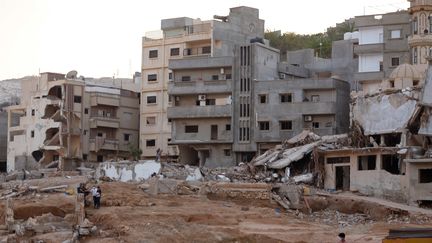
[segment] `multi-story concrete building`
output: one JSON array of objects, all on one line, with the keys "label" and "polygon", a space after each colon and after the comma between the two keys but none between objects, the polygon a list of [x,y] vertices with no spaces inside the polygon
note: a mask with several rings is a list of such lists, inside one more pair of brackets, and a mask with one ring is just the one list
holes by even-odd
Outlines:
[{"label": "multi-story concrete building", "polygon": [[411,56],[411,62],[420,72],[424,73],[428,66],[427,56],[428,57],[432,56],[432,0],[408,0],[410,4],[409,12],[411,20],[411,33],[408,38],[408,42],[410,50]]},{"label": "multi-story concrete building", "polygon": [[[264,38],[264,21],[259,18],[257,9],[246,7],[231,8],[228,16],[215,16],[215,20],[202,21],[198,19],[184,18],[165,19],[161,21],[161,31],[147,33],[143,39],[142,58],[142,75],[141,104],[140,147],[142,148],[144,157],[154,157],[158,148],[162,149],[164,154],[171,156],[178,156],[177,146],[168,146],[171,140],[171,123],[167,116],[167,108],[173,104],[174,100],[169,97],[167,92],[169,81],[181,79],[186,83],[190,81],[205,81],[216,79],[230,80],[229,73],[232,60],[224,63],[224,57],[232,57],[235,44],[247,43],[251,38]],[[170,71],[169,60],[183,59],[185,63],[179,64],[188,67],[205,68],[212,69],[212,75],[208,76],[199,74],[185,75],[178,74],[174,77]],[[187,64],[189,59],[192,64]]]},{"label": "multi-story concrete building", "polygon": [[410,61],[409,55],[408,38],[411,30],[409,13],[406,11],[400,11],[378,15],[356,16],[354,20],[355,26],[358,30],[358,44],[354,48],[354,52],[358,57],[358,69],[353,78],[360,83],[362,90],[366,92],[379,90],[382,79],[388,78],[392,71],[399,65]]},{"label": "multi-story concrete building", "polygon": [[281,63],[279,59],[279,51],[254,39],[246,43],[235,46],[233,56],[174,60],[170,60],[169,67],[173,72],[174,81],[170,83],[168,90],[174,101],[173,107],[168,108],[168,117],[172,122],[173,126],[171,143],[179,145],[181,162],[203,165],[211,167],[232,165],[241,161],[248,161],[257,154],[296,135],[306,128],[322,135],[326,135],[347,132],[349,124],[349,83],[331,78],[311,78],[311,72],[303,67],[286,63]]},{"label": "multi-story concrete building", "polygon": [[76,77],[76,72],[71,72],[67,75],[55,73],[42,73],[38,81],[26,81],[22,83],[22,104],[8,107],[8,144],[7,167],[8,171],[41,167],[58,167],[62,169],[71,169],[77,166],[79,162],[98,162],[110,159],[121,158],[128,158],[130,147],[138,147],[139,103],[138,93],[127,90],[102,86],[86,82]]}]

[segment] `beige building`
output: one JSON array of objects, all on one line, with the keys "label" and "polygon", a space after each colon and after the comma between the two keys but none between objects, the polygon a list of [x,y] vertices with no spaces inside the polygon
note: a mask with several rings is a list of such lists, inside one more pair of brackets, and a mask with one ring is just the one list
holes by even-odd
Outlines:
[{"label": "beige building", "polygon": [[99,85],[90,82],[86,82],[76,77],[76,72],[71,72],[67,75],[55,73],[42,73],[38,81],[27,81],[22,83],[22,104],[8,107],[8,140],[7,171],[25,169],[55,167],[68,170],[79,166],[79,162],[99,162],[111,159],[127,159],[130,155],[130,147],[138,147],[138,121],[139,99],[138,93],[128,90]]},{"label": "beige building", "polygon": [[[163,149],[163,155],[174,156],[179,155],[178,146],[168,145],[171,141],[171,120],[167,118],[167,108],[172,106],[174,101],[168,94],[168,83],[174,80],[187,83],[194,79],[204,81],[222,77],[228,81],[232,78],[224,75],[230,74],[229,68],[225,71],[219,68],[231,67],[232,63],[216,64],[212,57],[233,57],[234,44],[247,43],[253,38],[262,38],[264,33],[264,21],[258,18],[258,9],[246,7],[231,8],[228,16],[215,16],[214,20],[203,21],[186,17],[161,20],[161,30],[147,33],[143,38],[142,51],[141,123],[140,128],[140,147],[143,151],[143,157],[154,157],[158,148]],[[203,68],[214,69],[200,77],[196,77],[178,74],[174,77],[169,67],[169,62],[177,59],[186,60],[180,64],[186,68],[191,67],[195,68],[197,63],[202,61]],[[186,61],[190,59],[191,63]]]}]

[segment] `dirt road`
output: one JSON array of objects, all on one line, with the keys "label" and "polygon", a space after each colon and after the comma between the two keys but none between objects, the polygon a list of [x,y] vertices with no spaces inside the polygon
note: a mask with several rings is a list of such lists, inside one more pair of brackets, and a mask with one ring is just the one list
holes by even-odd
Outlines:
[{"label": "dirt road", "polygon": [[387,235],[388,229],[411,226],[416,227],[432,227],[432,223],[417,225],[397,222],[388,224],[387,220],[362,223],[342,227],[337,222],[322,223],[319,219],[315,222],[309,218],[302,218],[292,212],[283,212],[276,203],[265,201],[235,200],[237,201],[220,200],[197,195],[165,195],[151,196],[138,189],[136,184],[111,182],[102,184],[102,205],[100,209],[87,208],[86,212],[89,219],[99,227],[97,235],[84,238],[81,242],[222,242],[336,242],[338,233],[343,230],[347,235],[348,242],[381,242],[381,239]]}]

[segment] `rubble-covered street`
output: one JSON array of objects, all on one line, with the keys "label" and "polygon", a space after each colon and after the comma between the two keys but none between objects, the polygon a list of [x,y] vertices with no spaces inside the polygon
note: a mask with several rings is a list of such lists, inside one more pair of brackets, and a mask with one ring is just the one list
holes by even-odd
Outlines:
[{"label": "rubble-covered street", "polygon": [[[251,182],[230,182],[235,178],[243,180],[233,172],[241,170],[242,166],[231,168],[207,169],[207,175],[199,177],[194,167],[162,162],[159,173],[142,180],[125,182],[117,181],[102,175],[99,182],[93,179],[90,172],[88,176],[80,176],[74,172],[64,176],[53,173],[42,178],[22,180],[22,176],[3,183],[0,192],[3,198],[1,222],[2,242],[183,242],[334,242],[338,232],[346,232],[349,242],[381,242],[391,228],[410,227],[432,227],[432,210],[418,208],[374,198],[370,198],[350,193],[331,193],[300,183],[279,183]],[[83,208],[82,197],[76,195],[76,187],[81,183],[86,183],[88,189],[97,182],[102,188],[102,205],[100,209],[94,209],[92,205]],[[91,204],[91,195],[86,199]],[[243,176],[251,174],[243,171]]]}]

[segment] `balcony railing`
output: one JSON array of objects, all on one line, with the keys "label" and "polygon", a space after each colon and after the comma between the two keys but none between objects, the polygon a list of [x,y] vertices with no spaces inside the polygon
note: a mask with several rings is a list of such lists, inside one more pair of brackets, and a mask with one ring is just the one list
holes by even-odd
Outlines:
[{"label": "balcony railing", "polygon": [[118,150],[119,145],[119,141],[116,139],[108,139],[101,137],[97,137],[95,138],[89,139],[89,146],[90,146],[89,150],[92,151],[107,150]]},{"label": "balcony railing", "polygon": [[232,109],[232,105],[210,105],[208,106],[197,106],[177,107],[169,107],[168,110],[168,118],[200,118],[223,117],[231,117]]},{"label": "balcony railing", "polygon": [[208,57],[211,53],[211,47],[209,46],[205,46],[207,47],[188,48],[185,48],[183,51],[183,56],[202,56],[207,55]]},{"label": "balcony railing", "polygon": [[211,33],[211,23],[206,23],[202,24],[188,25],[183,27],[183,31],[177,32],[164,32],[161,30],[152,31],[148,32],[145,33],[144,40],[150,41],[153,40],[159,40],[165,38],[173,38],[177,37],[194,35],[205,34]]}]

